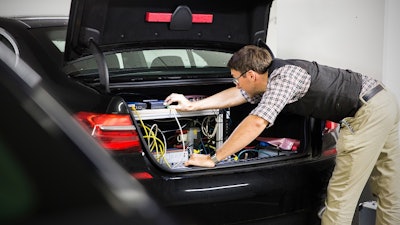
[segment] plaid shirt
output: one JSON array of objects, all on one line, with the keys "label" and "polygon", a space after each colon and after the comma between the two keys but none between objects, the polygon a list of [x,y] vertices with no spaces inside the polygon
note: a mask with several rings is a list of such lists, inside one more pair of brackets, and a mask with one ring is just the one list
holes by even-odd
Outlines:
[{"label": "plaid shirt", "polygon": [[[254,104],[259,104],[250,113],[251,115],[255,115],[264,119],[269,122],[268,127],[272,126],[276,118],[285,106],[287,104],[293,103],[303,97],[307,92],[311,83],[311,76],[305,70],[300,67],[292,65],[286,65],[276,69],[270,75],[268,79],[267,91],[262,94],[257,95],[251,98],[247,94],[244,90],[241,90],[242,94],[249,103]],[[376,86],[379,83],[374,79],[370,78],[362,74],[362,89],[360,94],[361,96],[368,90]]]}]

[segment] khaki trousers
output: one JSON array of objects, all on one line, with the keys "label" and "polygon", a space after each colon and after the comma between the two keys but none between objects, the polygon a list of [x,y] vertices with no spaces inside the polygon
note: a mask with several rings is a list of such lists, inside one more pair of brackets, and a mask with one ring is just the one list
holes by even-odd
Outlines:
[{"label": "khaki trousers", "polygon": [[322,216],[322,225],[351,225],[354,213],[363,189],[369,178],[371,177],[372,185],[371,189],[374,195],[376,195],[378,204],[376,218],[376,225],[400,225],[400,157],[399,134],[399,110],[396,99],[386,88],[378,93],[358,110],[354,117],[344,118],[350,125],[351,129],[345,126],[341,128],[337,145],[337,152],[336,165],[331,178],[329,182],[325,204],[326,209]]}]

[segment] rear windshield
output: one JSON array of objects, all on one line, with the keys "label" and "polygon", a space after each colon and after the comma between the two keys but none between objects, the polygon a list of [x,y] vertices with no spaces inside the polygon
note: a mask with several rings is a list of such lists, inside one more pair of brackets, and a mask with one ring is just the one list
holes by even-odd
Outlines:
[{"label": "rear windshield", "polygon": [[[218,69],[216,68],[226,69],[227,63],[232,54],[230,53],[206,50],[190,49],[172,49],[152,49],[128,51],[105,54],[106,63],[112,77],[112,72],[121,71],[155,71],[160,71],[175,70],[175,71],[191,69],[211,68]],[[69,64],[65,67],[65,71],[71,76],[78,75],[89,74],[98,68],[96,61],[93,57],[87,57]]]},{"label": "rear windshield", "polygon": [[[174,72],[191,73],[213,73],[223,71],[225,74],[227,70],[227,63],[232,55],[232,52],[227,52],[215,50],[182,47],[178,48],[168,48],[163,46],[158,48],[136,49],[126,49],[122,51],[105,53],[105,58],[110,74],[110,78],[128,73],[132,75],[132,73],[138,73],[137,76],[144,76],[163,73],[164,75],[169,76]],[[66,30],[67,26],[50,26],[45,28],[39,27],[34,29],[34,32],[40,34],[41,38],[46,37],[44,41],[50,41],[57,51],[57,55],[63,55],[65,50]],[[64,66],[64,71],[71,77],[93,75],[98,72],[98,66],[94,57],[88,56],[70,63]]]}]

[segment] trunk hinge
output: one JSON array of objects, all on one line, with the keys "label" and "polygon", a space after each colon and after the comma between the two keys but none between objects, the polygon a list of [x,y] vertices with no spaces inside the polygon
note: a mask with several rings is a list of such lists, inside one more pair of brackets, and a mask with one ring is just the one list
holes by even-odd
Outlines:
[{"label": "trunk hinge", "polygon": [[93,55],[98,66],[99,76],[100,81],[100,85],[103,89],[104,88],[105,93],[109,93],[110,92],[109,83],[109,74],[108,67],[106,62],[105,57],[103,53],[93,39],[90,39],[89,42],[89,48],[92,54]]}]

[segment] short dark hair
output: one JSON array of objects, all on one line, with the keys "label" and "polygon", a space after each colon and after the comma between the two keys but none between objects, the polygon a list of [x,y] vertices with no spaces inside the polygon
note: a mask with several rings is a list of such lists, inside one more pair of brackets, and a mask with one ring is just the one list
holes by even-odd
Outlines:
[{"label": "short dark hair", "polygon": [[268,67],[272,61],[272,57],[268,50],[254,45],[246,45],[232,55],[230,59],[227,64],[228,68],[236,70],[240,72],[244,72],[249,70],[253,70],[256,72],[261,74],[266,72]]}]

